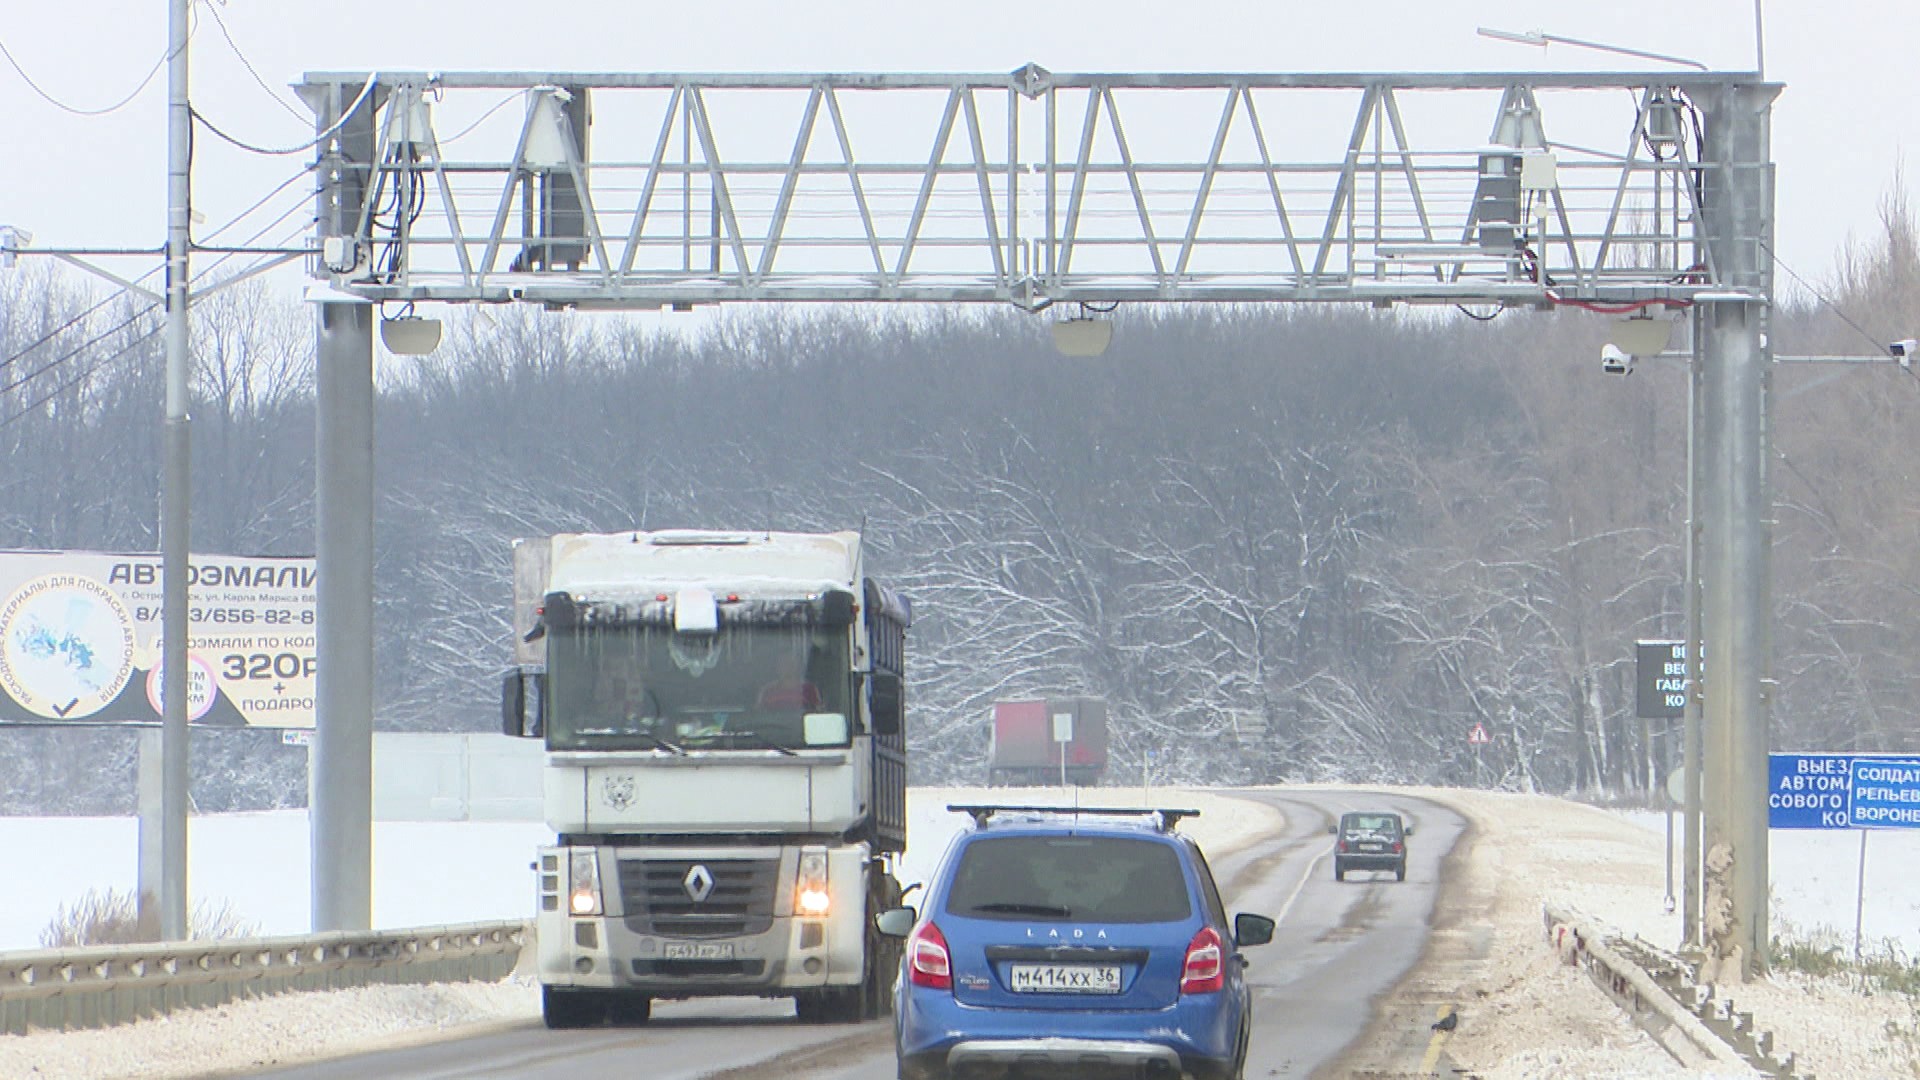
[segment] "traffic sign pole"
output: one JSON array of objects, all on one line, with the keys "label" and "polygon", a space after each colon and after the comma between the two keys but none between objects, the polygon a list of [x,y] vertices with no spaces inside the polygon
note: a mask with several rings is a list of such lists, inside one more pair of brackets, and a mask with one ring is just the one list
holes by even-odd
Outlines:
[{"label": "traffic sign pole", "polygon": [[1860,844],[1856,892],[1856,918],[1854,960],[1857,967],[1862,962],[1862,938],[1864,899],[1864,880],[1865,874],[1868,830],[1863,828],[1860,832]]}]

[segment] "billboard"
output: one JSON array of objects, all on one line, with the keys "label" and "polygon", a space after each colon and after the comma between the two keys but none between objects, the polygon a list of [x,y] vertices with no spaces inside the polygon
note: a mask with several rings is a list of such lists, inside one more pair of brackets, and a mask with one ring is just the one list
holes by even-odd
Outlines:
[{"label": "billboard", "polygon": [[[158,555],[63,551],[0,551],[0,724],[158,723],[161,719],[162,651],[162,563]],[[193,723],[226,726],[313,727],[315,720],[316,625],[315,560],[311,557],[248,557],[195,554],[189,558],[188,712]]]}]

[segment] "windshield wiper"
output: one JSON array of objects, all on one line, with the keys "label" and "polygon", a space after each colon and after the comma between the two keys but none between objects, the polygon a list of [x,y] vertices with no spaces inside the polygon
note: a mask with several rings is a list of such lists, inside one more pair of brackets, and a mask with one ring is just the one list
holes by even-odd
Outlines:
[{"label": "windshield wiper", "polygon": [[1071,910],[1065,907],[1054,905],[1011,902],[993,902],[974,905],[967,910],[974,912],[986,912],[1016,914],[1024,914],[1065,918],[1071,916]]},{"label": "windshield wiper", "polygon": [[726,733],[729,738],[739,741],[745,740],[751,748],[773,750],[785,756],[796,756],[792,749],[776,743],[757,733],[741,731]]},{"label": "windshield wiper", "polygon": [[576,734],[582,736],[628,738],[642,740],[655,749],[667,751],[676,755],[684,756],[687,752],[683,747],[648,733],[618,728],[583,728],[577,730]]}]

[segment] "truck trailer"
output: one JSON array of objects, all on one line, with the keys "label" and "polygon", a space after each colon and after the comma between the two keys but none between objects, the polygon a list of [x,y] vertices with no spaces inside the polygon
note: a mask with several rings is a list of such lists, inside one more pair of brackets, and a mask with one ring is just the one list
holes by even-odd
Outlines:
[{"label": "truck trailer", "polygon": [[1064,782],[1087,787],[1099,783],[1107,762],[1107,721],[1105,699],[1080,697],[997,701],[993,703],[988,785],[1056,785]]},{"label": "truck trailer", "polygon": [[895,865],[905,846],[904,656],[911,609],[905,599],[866,575],[859,534],[671,531],[557,535],[515,542],[516,663],[503,679],[503,724],[506,735],[545,740],[544,813],[556,839],[535,853],[537,951],[545,1022],[555,1028],[646,1021],[653,1000],[716,995],[791,997],[803,1022],[873,1018],[888,1009],[900,945],[875,931],[872,916],[900,904]]}]

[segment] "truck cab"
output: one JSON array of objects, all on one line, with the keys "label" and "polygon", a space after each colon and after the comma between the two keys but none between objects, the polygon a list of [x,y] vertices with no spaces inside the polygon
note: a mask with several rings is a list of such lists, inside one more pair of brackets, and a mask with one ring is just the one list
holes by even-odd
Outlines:
[{"label": "truck cab", "polygon": [[556,841],[536,854],[536,926],[544,1011],[549,1027],[644,1021],[654,999],[739,994],[793,997],[804,1020],[860,1019],[884,1009],[898,945],[873,930],[871,916],[899,898],[893,867],[905,844],[904,645],[911,612],[905,600],[865,575],[859,535],[675,531],[562,535],[516,544],[518,662],[504,680],[505,733],[545,741],[545,811]]}]

